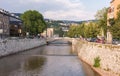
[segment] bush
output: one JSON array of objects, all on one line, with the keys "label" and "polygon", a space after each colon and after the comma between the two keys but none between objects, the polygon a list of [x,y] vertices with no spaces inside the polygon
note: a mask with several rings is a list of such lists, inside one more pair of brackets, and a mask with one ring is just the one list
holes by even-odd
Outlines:
[{"label": "bush", "polygon": [[94,59],[94,65],[92,66],[96,67],[100,67],[100,60],[101,60],[99,56],[95,58]]}]

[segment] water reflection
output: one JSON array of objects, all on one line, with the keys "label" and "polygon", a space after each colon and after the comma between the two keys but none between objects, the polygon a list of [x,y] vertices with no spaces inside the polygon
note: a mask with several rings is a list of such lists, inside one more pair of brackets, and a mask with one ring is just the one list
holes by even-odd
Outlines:
[{"label": "water reflection", "polygon": [[[83,70],[82,64],[76,55],[75,57],[74,54],[71,50],[71,46],[68,45],[70,44],[66,44],[68,42],[63,42],[59,41],[58,43],[61,43],[59,44],[52,44],[48,46],[44,46],[34,49],[27,51],[14,55],[13,55],[0,59],[0,76],[94,76],[93,74],[91,75],[85,75],[84,71]],[[88,66],[88,71],[90,70]],[[61,44],[63,43],[65,43],[65,44]],[[56,41],[55,43],[57,43]]]},{"label": "water reflection", "polygon": [[26,60],[24,64],[24,68],[26,71],[30,71],[35,70],[41,68],[44,64],[46,60],[46,58],[41,56],[42,57],[38,56],[40,57],[36,56],[34,56],[30,57],[27,61]]}]

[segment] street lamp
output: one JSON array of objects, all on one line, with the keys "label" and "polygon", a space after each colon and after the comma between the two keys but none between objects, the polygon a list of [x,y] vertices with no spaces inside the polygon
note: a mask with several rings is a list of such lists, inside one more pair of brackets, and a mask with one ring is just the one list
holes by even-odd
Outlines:
[{"label": "street lamp", "polygon": [[46,40],[47,38],[47,24],[46,26]]},{"label": "street lamp", "polygon": [[[0,28],[0,32],[1,38],[2,40],[3,28]],[[2,26],[2,22],[0,20],[0,26]]]},{"label": "street lamp", "polygon": [[48,27],[49,21],[49,19],[46,25],[46,41],[48,36],[47,33]]}]

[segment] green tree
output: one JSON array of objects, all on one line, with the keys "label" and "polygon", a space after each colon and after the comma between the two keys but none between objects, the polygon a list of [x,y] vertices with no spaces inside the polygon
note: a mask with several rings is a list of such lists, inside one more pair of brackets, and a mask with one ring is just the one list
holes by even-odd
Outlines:
[{"label": "green tree", "polygon": [[86,38],[94,38],[98,36],[96,35],[100,32],[97,31],[99,31],[98,28],[98,27],[95,23],[91,22],[90,23],[86,25]]},{"label": "green tree", "polygon": [[80,23],[79,27],[78,25],[76,29],[78,30],[76,31],[79,37],[80,36],[85,37],[84,32],[85,34],[84,27],[85,29],[84,24],[83,22],[81,25]]},{"label": "green tree", "polygon": [[46,24],[42,15],[42,13],[41,15],[38,11],[34,10],[29,10],[25,12],[23,12],[25,13],[21,15],[21,19],[23,20],[24,27],[24,31],[27,32],[31,33],[29,34],[33,34],[37,35],[38,33],[42,33],[46,27]]},{"label": "green tree", "polygon": [[59,37],[63,37],[64,35],[64,33],[61,27],[59,30]]},{"label": "green tree", "polygon": [[70,28],[67,34],[69,37],[75,37],[78,33],[77,34],[78,29],[77,31],[77,26],[70,26]]},{"label": "green tree", "polygon": [[116,23],[115,24],[115,25],[111,26],[111,29],[110,27],[112,34],[113,38],[115,39],[119,39],[120,41],[120,22]]},{"label": "green tree", "polygon": [[104,8],[102,9],[97,11],[96,15],[95,16],[98,21],[97,20],[97,24],[98,24],[100,29],[99,30],[99,34],[102,36],[106,36],[107,30],[107,14],[108,8]]},{"label": "green tree", "polygon": [[118,8],[117,17],[116,19],[113,19],[114,24],[113,25],[109,27],[114,39],[119,39],[120,41],[120,6],[119,4],[117,10]]},{"label": "green tree", "polygon": [[98,27],[95,23],[91,22],[89,23],[85,24],[87,23],[80,24],[79,26],[71,26],[68,32],[68,36],[71,37],[77,37],[81,36],[85,38],[92,38],[97,37],[98,31]]}]

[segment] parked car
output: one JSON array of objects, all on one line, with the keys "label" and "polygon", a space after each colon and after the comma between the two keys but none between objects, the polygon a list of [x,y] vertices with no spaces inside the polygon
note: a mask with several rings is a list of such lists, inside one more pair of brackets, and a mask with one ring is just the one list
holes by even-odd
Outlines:
[{"label": "parked car", "polygon": [[99,38],[95,41],[98,43],[103,43],[104,45],[105,41],[103,38],[99,39]]},{"label": "parked car", "polygon": [[112,43],[116,45],[120,45],[120,40],[117,39],[113,39]]},{"label": "parked car", "polygon": [[91,38],[90,42],[96,42],[97,38]]}]

